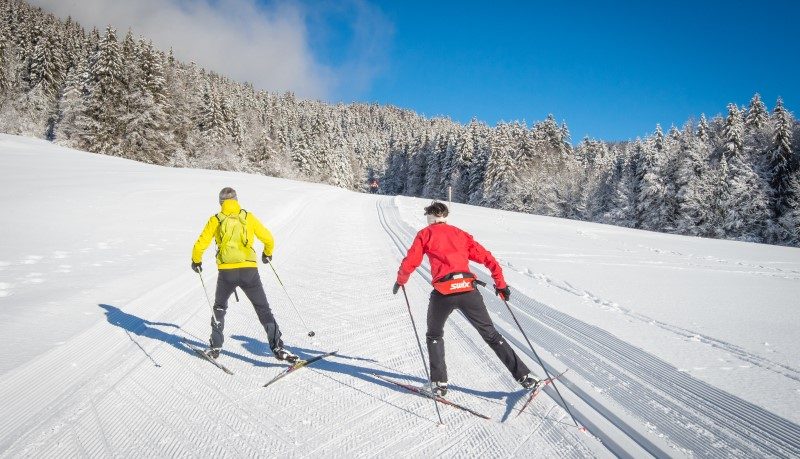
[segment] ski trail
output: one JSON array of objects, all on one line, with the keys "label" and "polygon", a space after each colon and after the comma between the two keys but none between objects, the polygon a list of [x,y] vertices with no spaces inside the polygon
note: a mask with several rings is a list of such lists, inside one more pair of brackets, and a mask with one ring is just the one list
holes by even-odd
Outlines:
[{"label": "ski trail", "polygon": [[[260,386],[284,368],[268,351],[264,332],[246,296],[229,300],[222,362],[236,374],[229,376],[179,345],[182,338],[203,346],[209,332],[209,311],[195,273],[182,274],[126,304],[101,304],[107,319],[55,350],[0,378],[11,397],[0,420],[0,455],[9,457],[130,456],[252,457],[299,456],[465,456],[508,457],[514,454],[523,456],[604,457],[609,455],[589,436],[546,426],[531,434],[528,423],[488,422],[458,410],[441,407],[446,429],[435,429],[436,416],[430,401],[374,380],[372,372],[422,383],[424,377],[404,303],[390,292],[397,257],[375,212],[376,197],[356,195],[342,201],[343,190],[325,188],[325,193],[313,192],[300,195],[271,229],[276,237],[275,263],[290,295],[317,337],[310,338],[271,271],[261,268],[261,277],[287,346],[305,358],[339,348],[339,355],[318,362],[264,389]],[[472,332],[467,328],[451,335],[448,343],[453,365],[462,366],[469,377],[461,383],[473,393],[454,391],[453,400],[495,417],[507,408],[497,396],[514,384],[503,378],[495,361],[487,370],[487,352],[474,348]],[[427,304],[416,300],[411,306],[419,325]],[[427,287],[420,281],[408,288],[415,298],[425,295]],[[204,273],[211,295],[213,268]],[[321,239],[319,221],[327,222]]]}]

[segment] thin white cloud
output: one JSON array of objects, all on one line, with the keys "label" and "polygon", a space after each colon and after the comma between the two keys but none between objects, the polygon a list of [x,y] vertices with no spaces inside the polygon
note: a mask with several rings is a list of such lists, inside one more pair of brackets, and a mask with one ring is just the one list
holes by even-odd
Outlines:
[{"label": "thin white cloud", "polygon": [[71,16],[86,28],[96,27],[103,30],[108,24],[116,28],[120,39],[130,28],[135,35],[151,39],[158,48],[166,50],[172,47],[177,58],[186,61],[194,61],[200,66],[241,81],[252,82],[257,88],[273,91],[294,91],[298,96],[312,98],[328,98],[341,79],[330,66],[323,65],[316,60],[309,46],[308,33],[302,4],[289,2],[265,6],[250,0],[28,0],[33,4],[41,7],[63,18]]},{"label": "thin white cloud", "polygon": [[339,0],[335,2],[323,2],[306,0],[306,21],[315,40],[331,44],[330,35],[339,35],[336,45],[341,48],[335,54],[340,55],[336,62],[325,61],[333,70],[333,77],[331,83],[338,99],[347,101],[355,99],[368,91],[373,81],[389,68],[388,56],[391,54],[391,50],[395,28],[379,7],[365,0]]}]

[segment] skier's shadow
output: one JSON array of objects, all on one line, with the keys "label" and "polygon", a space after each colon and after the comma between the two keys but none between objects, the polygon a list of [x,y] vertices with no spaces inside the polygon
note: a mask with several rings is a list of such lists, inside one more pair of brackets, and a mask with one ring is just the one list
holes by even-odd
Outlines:
[{"label": "skier's shadow", "polygon": [[[374,376],[379,375],[420,387],[427,384],[427,380],[419,377],[387,370],[377,366],[371,367],[341,362],[342,359],[350,361],[361,361],[371,363],[378,363],[377,360],[345,355],[338,352],[335,356],[321,360],[309,368],[340,383],[364,393],[361,389],[327,375],[325,373],[335,373],[348,375],[369,383],[378,385],[398,392],[407,394],[411,392]],[[507,420],[517,404],[528,392],[523,390],[514,392],[498,391],[482,391],[456,385],[449,385],[453,390],[486,399],[490,399],[499,401],[506,400],[506,408],[500,422]],[[258,356],[272,356],[267,343],[250,337],[239,335],[232,335],[231,338],[241,341],[244,349]],[[290,346],[292,350],[302,359],[309,359],[324,353],[318,350],[300,347]]]},{"label": "skier's shadow", "polygon": [[[179,334],[167,332],[161,329],[167,326],[177,331],[182,330],[180,326],[172,323],[158,322],[152,322],[132,314],[127,313],[114,306],[106,304],[97,305],[105,310],[106,318],[109,323],[125,330],[128,336],[157,367],[161,366],[153,357],[132,335],[161,341],[189,355],[196,356],[196,353],[184,345],[184,341],[199,347],[205,347],[207,343],[191,339]],[[258,360],[233,352],[223,350],[222,354],[259,367],[275,367],[279,365],[269,363]]]}]

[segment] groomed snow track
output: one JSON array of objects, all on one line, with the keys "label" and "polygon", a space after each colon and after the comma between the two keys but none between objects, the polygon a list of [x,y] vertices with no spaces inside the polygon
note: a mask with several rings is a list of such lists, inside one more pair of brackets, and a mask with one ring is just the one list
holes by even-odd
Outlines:
[{"label": "groomed snow track", "polygon": [[[402,299],[390,293],[397,256],[375,214],[375,197],[304,184],[303,189],[288,194],[267,222],[281,247],[275,260],[283,281],[318,336],[311,341],[271,272],[262,268],[262,280],[288,346],[307,358],[337,348],[340,354],[295,373],[268,388],[260,387],[283,368],[267,352],[264,334],[247,300],[231,301],[226,320],[226,340],[221,359],[235,375],[227,375],[181,346],[181,338],[203,346],[209,330],[208,308],[197,276],[182,262],[176,276],[140,286],[143,294],[126,301],[112,301],[107,293],[92,299],[99,321],[61,344],[0,376],[6,396],[0,421],[0,457],[378,457],[383,456],[432,457],[608,457],[595,438],[564,426],[563,411],[549,399],[536,400],[524,415],[514,419],[513,411],[523,393],[476,335],[450,336],[448,359],[458,370],[451,399],[493,417],[490,422],[451,408],[441,406],[446,428],[439,430],[432,402],[369,376],[374,373],[416,384],[423,384],[421,361]],[[418,294],[429,288],[420,279],[409,291]],[[213,287],[214,269],[203,272],[209,290]],[[190,235],[181,234],[173,242],[191,245]],[[414,315],[423,314],[427,305],[415,301]],[[325,223],[322,239],[319,222]],[[188,256],[183,250],[175,260]]]},{"label": "groomed snow track", "polygon": [[[511,304],[518,319],[551,373],[568,368],[572,369],[560,382],[561,392],[578,420],[616,456],[624,457],[694,455],[722,458],[733,457],[800,457],[800,426],[755,405],[698,380],[656,357],[619,339],[607,332],[514,291]],[[376,204],[382,225],[400,252],[404,254],[417,232],[402,219],[393,198],[387,197]],[[536,361],[515,326],[513,319],[501,301],[487,288],[481,291],[499,331],[520,351]],[[478,276],[491,287],[491,277],[480,267]],[[547,394],[558,400],[554,390],[548,387]],[[426,280],[430,281],[430,273],[426,272]]]}]

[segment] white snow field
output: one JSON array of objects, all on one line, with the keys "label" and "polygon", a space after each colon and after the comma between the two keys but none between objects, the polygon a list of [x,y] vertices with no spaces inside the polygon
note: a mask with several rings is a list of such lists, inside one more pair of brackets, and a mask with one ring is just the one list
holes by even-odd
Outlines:
[{"label": "white snow field", "polygon": [[[426,378],[403,296],[390,293],[397,267],[415,232],[423,226],[422,199],[359,194],[327,186],[238,173],[165,168],[63,148],[38,140],[0,134],[0,203],[4,209],[0,229],[0,384],[0,457],[128,456],[185,457],[385,457],[614,457],[800,457],[800,249],[676,236],[453,204],[450,222],[469,231],[501,260],[512,289],[511,308],[551,373],[570,368],[557,387],[571,413],[589,432],[579,432],[551,385],[517,418],[524,393],[461,315],[454,312],[445,330],[452,400],[492,417],[489,421],[440,404],[444,427],[439,427],[433,402],[373,377],[375,373],[420,386]],[[227,375],[182,346],[182,338],[204,346],[210,331],[210,310],[198,275],[189,270],[191,248],[207,219],[218,211],[217,192],[226,185],[236,188],[243,207],[259,216],[277,239],[274,263],[293,301],[317,336],[312,339],[270,269],[261,264],[261,277],[287,346],[307,358],[334,349],[340,354],[298,371],[264,389],[262,385],[286,367],[267,351],[266,337],[247,298],[230,302],[222,361],[235,375]],[[536,372],[543,373],[504,304],[482,290],[497,326]],[[429,273],[423,267],[406,286],[419,333],[424,339]],[[203,280],[212,296],[216,275],[212,247],[205,254]]]}]

